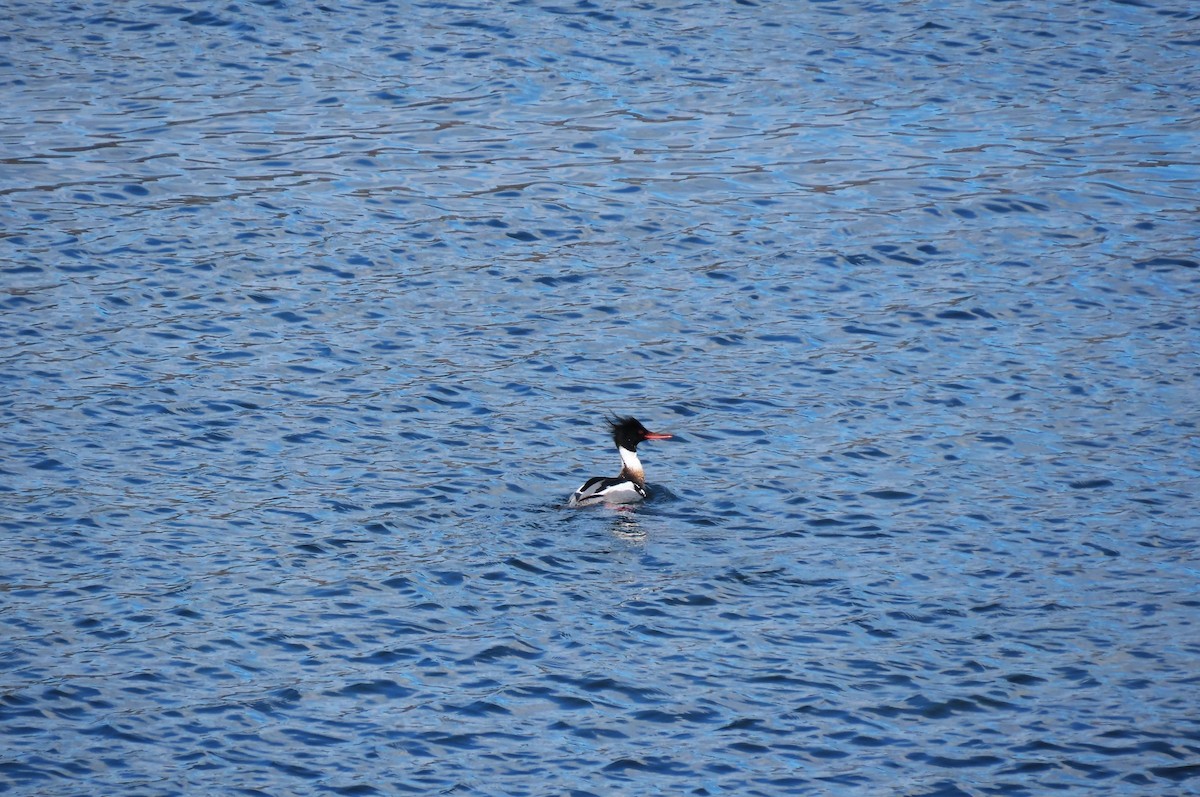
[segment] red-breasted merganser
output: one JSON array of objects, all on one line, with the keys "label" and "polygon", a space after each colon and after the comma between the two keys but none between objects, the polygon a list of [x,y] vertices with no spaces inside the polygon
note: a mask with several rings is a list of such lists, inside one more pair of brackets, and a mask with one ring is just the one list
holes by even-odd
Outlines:
[{"label": "red-breasted merganser", "polygon": [[602,503],[615,504],[627,504],[641,502],[648,496],[644,471],[636,452],[639,443],[648,440],[671,439],[671,434],[650,432],[632,416],[610,421],[612,435],[622,461],[622,468],[617,477],[592,477],[573,493],[568,502],[568,507],[578,507]]}]

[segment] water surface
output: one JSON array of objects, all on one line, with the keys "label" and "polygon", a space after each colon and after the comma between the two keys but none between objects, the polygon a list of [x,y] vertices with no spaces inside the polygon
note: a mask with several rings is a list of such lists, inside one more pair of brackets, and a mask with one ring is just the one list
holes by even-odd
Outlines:
[{"label": "water surface", "polygon": [[[586,2],[159,5],[10,3],[1,25],[0,442],[0,789],[18,794],[457,794],[1145,795],[1199,790],[1197,504],[1200,257],[1195,237],[1200,24],[1187,3],[889,4],[838,2],[636,3],[613,8]],[[653,500],[635,511],[565,511],[563,501],[582,480],[620,467],[602,426],[605,413],[630,413],[677,438],[643,446]]]}]

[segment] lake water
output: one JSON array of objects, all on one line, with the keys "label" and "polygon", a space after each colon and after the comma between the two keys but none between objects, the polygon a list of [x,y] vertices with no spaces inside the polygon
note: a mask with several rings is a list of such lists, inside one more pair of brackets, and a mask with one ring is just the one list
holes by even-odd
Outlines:
[{"label": "lake water", "polygon": [[[516,795],[1148,795],[1200,793],[1200,441],[1196,412],[1200,372],[1200,18],[1186,2],[905,2],[358,2],[343,4],[8,3],[0,29],[0,386],[0,792],[24,795],[429,794]],[[628,413],[676,439],[642,446],[653,498],[633,511],[564,509],[565,497],[586,478],[620,468],[603,417]]]}]

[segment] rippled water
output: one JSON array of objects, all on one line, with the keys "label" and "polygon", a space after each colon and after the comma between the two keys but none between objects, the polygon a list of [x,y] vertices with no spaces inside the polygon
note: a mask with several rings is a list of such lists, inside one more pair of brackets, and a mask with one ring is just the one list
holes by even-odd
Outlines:
[{"label": "rippled water", "polygon": [[[1197,378],[1200,374],[1200,256],[1197,239],[1200,19],[1188,3],[734,2],[582,3],[248,3],[201,7],[125,3],[9,4],[0,27],[0,273],[0,523],[0,791],[28,794],[669,794],[988,795],[1200,793]],[[642,447],[655,496],[636,511],[565,511],[563,500],[586,477],[618,470],[601,416],[628,412],[677,438]]]}]

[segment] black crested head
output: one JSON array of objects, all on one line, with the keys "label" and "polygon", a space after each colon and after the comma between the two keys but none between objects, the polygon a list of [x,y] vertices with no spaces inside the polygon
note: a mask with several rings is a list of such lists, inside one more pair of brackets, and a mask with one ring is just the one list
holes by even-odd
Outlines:
[{"label": "black crested head", "polygon": [[638,444],[644,439],[645,427],[635,418],[629,417],[614,417],[608,421],[615,444],[631,451],[636,451]]},{"label": "black crested head", "polygon": [[650,432],[637,419],[630,416],[625,417],[613,417],[609,422],[615,444],[630,451],[636,451],[639,443],[646,440],[669,439],[672,435]]}]

